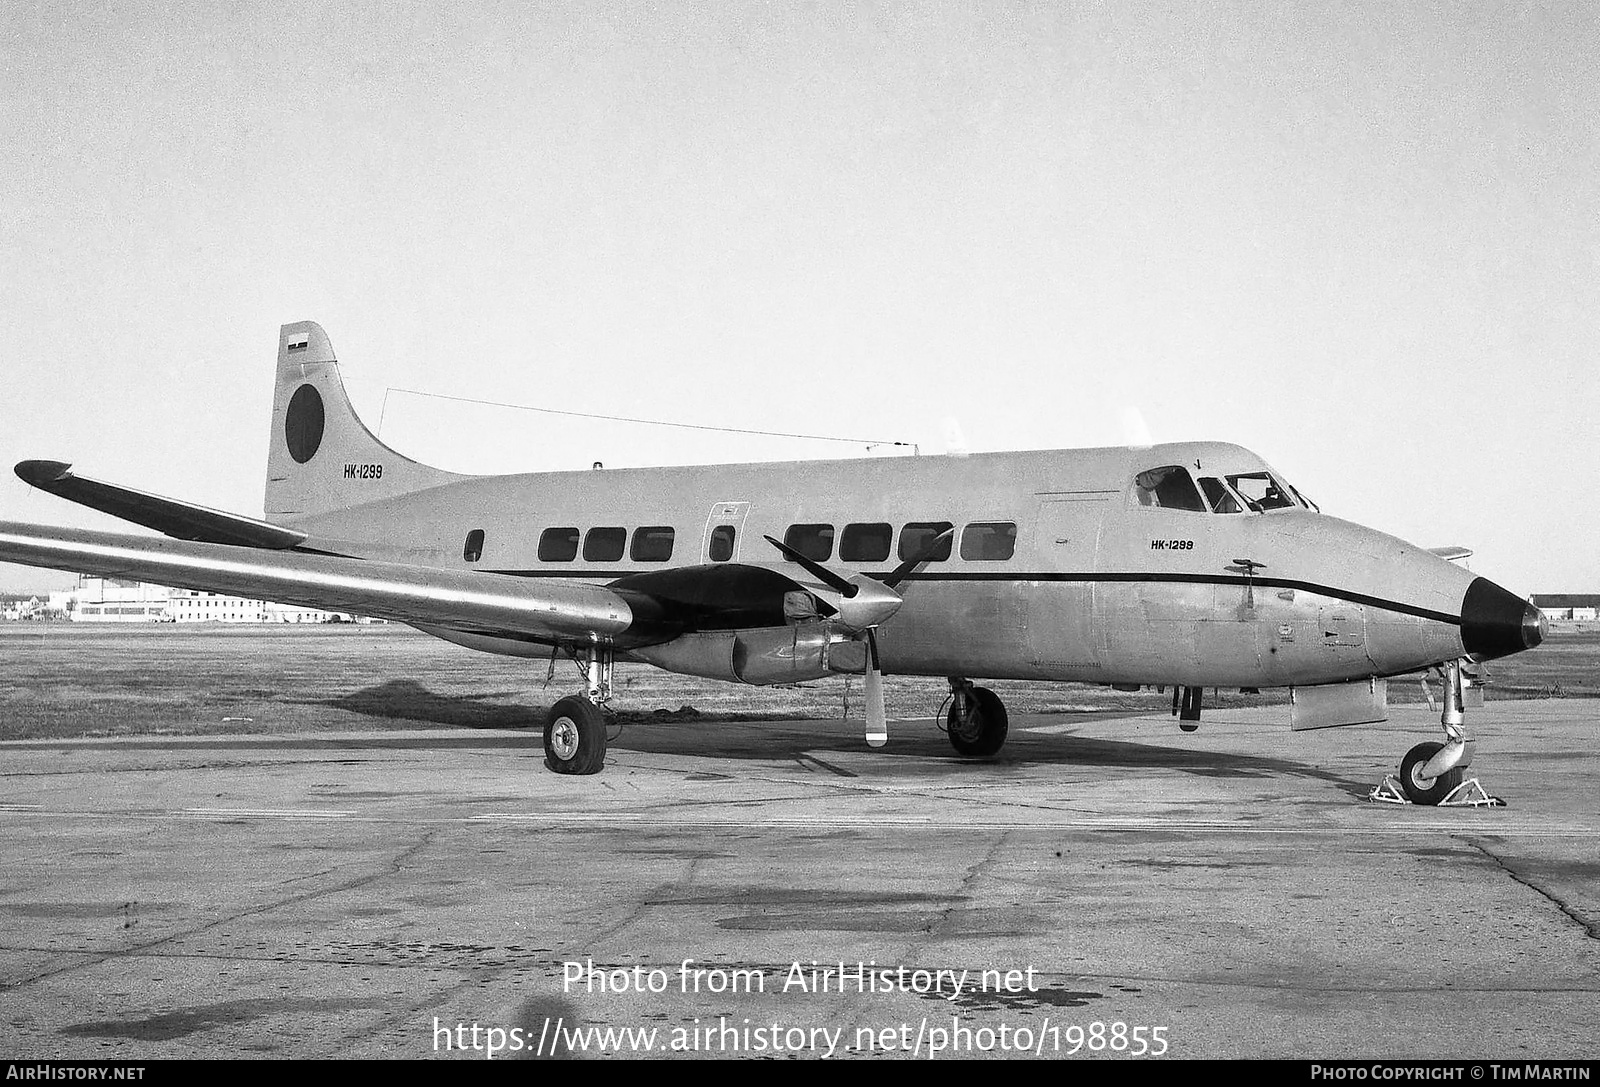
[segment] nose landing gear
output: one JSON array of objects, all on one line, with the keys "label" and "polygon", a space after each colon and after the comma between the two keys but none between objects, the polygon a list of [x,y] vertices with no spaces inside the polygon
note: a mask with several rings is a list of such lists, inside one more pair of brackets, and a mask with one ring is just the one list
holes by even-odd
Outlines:
[{"label": "nose landing gear", "polygon": [[1471,764],[1473,739],[1465,734],[1461,662],[1457,660],[1444,665],[1444,694],[1441,721],[1447,739],[1444,743],[1424,742],[1411,748],[1402,761],[1399,777],[1387,775],[1383,783],[1371,791],[1370,800],[1393,803],[1438,806],[1505,806],[1504,800],[1488,795],[1476,777],[1464,780],[1464,771]]}]

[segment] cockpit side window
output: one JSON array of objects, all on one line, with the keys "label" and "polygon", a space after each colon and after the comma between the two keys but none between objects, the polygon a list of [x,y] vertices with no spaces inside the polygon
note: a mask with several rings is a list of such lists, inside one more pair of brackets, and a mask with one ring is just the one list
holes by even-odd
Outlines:
[{"label": "cockpit side window", "polygon": [[1206,512],[1208,508],[1188,471],[1181,466],[1166,466],[1141,472],[1135,479],[1135,489],[1139,503],[1145,506],[1201,512]]},{"label": "cockpit side window", "polygon": [[1226,476],[1227,481],[1250,505],[1253,510],[1261,511],[1296,507],[1298,504],[1285,487],[1268,472],[1256,472]]},{"label": "cockpit side window", "polygon": [[1200,486],[1214,513],[1225,514],[1243,513],[1244,509],[1239,500],[1219,479],[1212,477],[1203,477],[1199,480]]}]

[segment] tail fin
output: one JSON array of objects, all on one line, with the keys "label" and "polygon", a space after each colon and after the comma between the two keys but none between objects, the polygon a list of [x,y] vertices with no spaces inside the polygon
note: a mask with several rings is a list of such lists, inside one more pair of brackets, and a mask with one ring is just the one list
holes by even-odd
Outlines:
[{"label": "tail fin", "polygon": [[461,477],[411,461],[381,443],[359,420],[345,392],[332,347],[322,328],[312,321],[281,326],[264,510],[268,521],[288,521],[376,501],[435,486]]}]

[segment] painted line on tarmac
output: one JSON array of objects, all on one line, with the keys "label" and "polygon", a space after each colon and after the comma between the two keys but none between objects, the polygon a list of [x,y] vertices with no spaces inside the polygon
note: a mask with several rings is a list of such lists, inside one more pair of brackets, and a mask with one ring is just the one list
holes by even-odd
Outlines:
[{"label": "painted line on tarmac", "polygon": [[467,823],[582,827],[624,825],[723,828],[735,829],[844,827],[854,829],[893,828],[906,829],[1184,831],[1255,835],[1301,835],[1345,837],[1368,835],[1402,835],[1430,832],[1512,837],[1600,838],[1600,829],[1569,826],[1479,826],[1443,821],[1397,823],[1374,826],[1257,826],[1226,820],[1096,817],[1078,817],[1054,820],[963,819],[958,823],[929,817],[871,816],[768,817],[761,819],[699,815],[674,818],[660,813],[549,813],[486,813],[465,817]]},{"label": "painted line on tarmac", "polygon": [[847,816],[832,812],[815,816],[686,815],[677,817],[659,811],[577,813],[569,811],[494,813],[454,816],[368,814],[359,810],[191,807],[182,809],[105,811],[24,809],[0,806],[0,814],[29,818],[108,820],[221,820],[344,821],[352,823],[480,827],[539,827],[569,829],[614,827],[716,829],[859,829],[1017,831],[1185,832],[1198,834],[1327,838],[1398,837],[1428,834],[1529,839],[1600,839],[1600,827],[1568,824],[1507,825],[1469,820],[1396,821],[1379,824],[1254,825],[1224,820],[1076,815],[1059,819],[964,819],[956,822],[920,816],[863,815]]},{"label": "painted line on tarmac", "polygon": [[358,816],[360,812],[353,810],[306,809],[270,809],[197,807],[180,809],[168,814],[214,818],[221,817],[251,817],[297,819],[343,819]]}]

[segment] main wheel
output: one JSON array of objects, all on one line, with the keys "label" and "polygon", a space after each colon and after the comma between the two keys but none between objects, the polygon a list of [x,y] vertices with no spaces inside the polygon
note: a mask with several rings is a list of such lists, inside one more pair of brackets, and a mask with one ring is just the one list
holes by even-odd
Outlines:
[{"label": "main wheel", "polygon": [[1002,701],[989,688],[975,687],[969,693],[967,719],[962,721],[954,704],[947,714],[947,728],[952,745],[960,755],[973,757],[988,757],[997,753],[1003,745],[1008,732],[1008,717]]},{"label": "main wheel", "polygon": [[583,697],[572,696],[561,699],[553,706],[547,719],[544,732],[545,763],[548,768],[557,773],[583,775],[599,773],[603,767],[607,745],[607,722],[600,708]]},{"label": "main wheel", "polygon": [[1443,749],[1444,745],[1436,742],[1426,742],[1414,746],[1403,759],[1399,777],[1404,792],[1414,805],[1436,805],[1463,781],[1463,769],[1455,767],[1436,778],[1422,777],[1422,769],[1433,756]]}]

